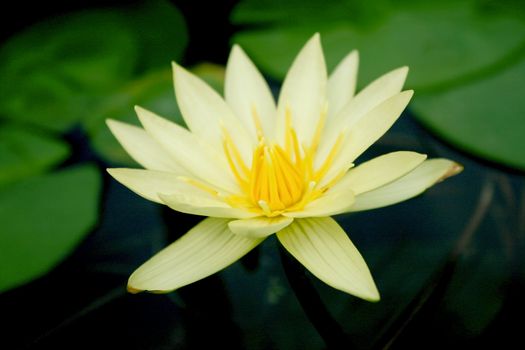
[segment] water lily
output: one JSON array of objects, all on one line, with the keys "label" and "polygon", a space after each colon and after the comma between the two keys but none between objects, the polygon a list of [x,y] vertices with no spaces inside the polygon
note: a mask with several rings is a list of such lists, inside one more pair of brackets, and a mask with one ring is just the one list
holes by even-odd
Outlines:
[{"label": "water lily", "polygon": [[332,287],[370,301],[379,301],[379,294],[365,261],[342,228],[329,216],[387,206],[416,196],[437,182],[458,172],[461,168],[452,161],[444,159],[426,159],[426,155],[408,151],[393,152],[356,165],[355,160],[391,127],[407,105],[414,92],[401,90],[409,70],[405,67],[386,73],[355,95],[358,60],[357,51],[349,53],[328,77],[319,35],[315,34],[304,46],[294,61],[284,81],[277,105],[265,80],[240,47],[233,46],[227,65],[223,98],[204,82],[177,64],[173,64],[176,99],[188,129],[184,128],[140,107],[135,108],[143,128],[111,120],[107,123],[126,151],[145,169],[108,169],[111,176],[141,196],[184,213],[209,216],[176,241],[146,262],[131,275],[128,286],[129,291],[169,292],[206,277],[232,264],[274,233],[281,244],[314,275]]}]

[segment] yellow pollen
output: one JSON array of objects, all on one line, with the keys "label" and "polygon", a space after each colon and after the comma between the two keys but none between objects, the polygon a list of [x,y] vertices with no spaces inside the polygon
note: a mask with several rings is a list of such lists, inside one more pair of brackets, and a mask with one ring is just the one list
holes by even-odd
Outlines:
[{"label": "yellow pollen", "polygon": [[[254,106],[252,106],[252,116],[254,121],[258,139],[258,144],[253,152],[251,167],[245,164],[240,153],[227,130],[223,127],[223,147],[229,166],[243,193],[232,195],[226,198],[227,202],[234,207],[242,207],[269,217],[277,216],[286,211],[294,211],[303,209],[305,205],[322,195],[333,182],[320,188],[316,186],[330,168],[335,157],[341,148],[342,136],[338,138],[328,155],[318,170],[314,170],[313,164],[325,122],[326,114],[326,107],[322,112],[311,143],[307,145],[300,144],[296,133],[292,126],[292,118],[291,111],[287,109],[285,115],[285,129],[284,148],[277,144],[270,144],[265,140],[258,114]],[[199,183],[200,188],[204,189]]]}]

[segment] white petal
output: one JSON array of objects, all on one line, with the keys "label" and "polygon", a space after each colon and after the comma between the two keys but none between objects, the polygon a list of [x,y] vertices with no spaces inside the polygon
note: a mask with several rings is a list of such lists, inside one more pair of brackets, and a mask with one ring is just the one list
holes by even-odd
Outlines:
[{"label": "white petal", "polygon": [[134,192],[147,199],[159,203],[164,204],[158,195],[159,193],[172,194],[185,194],[189,196],[195,196],[217,201],[224,202],[207,192],[182,180],[183,177],[177,174],[168,172],[148,170],[123,168],[113,168],[107,170],[109,174],[122,184]]},{"label": "white petal", "polygon": [[191,131],[205,141],[217,149],[222,150],[224,138],[224,129],[228,132],[238,149],[241,156],[247,165],[251,164],[251,160],[253,149],[257,143],[257,139],[252,139],[246,130],[235,116],[230,108],[219,94],[212,88],[198,77],[174,63],[173,66],[175,90],[177,102],[186,123]]},{"label": "white petal", "polygon": [[291,113],[293,127],[295,128],[300,144],[310,145],[320,118],[326,103],[326,95],[327,75],[325,62],[321,46],[319,34],[315,34],[305,45],[295,59],[285,78],[279,97],[278,108],[277,135],[279,141],[282,142],[285,128],[286,115],[288,108]]},{"label": "white petal", "polygon": [[231,207],[231,206],[219,198],[215,198],[211,196],[194,195],[180,192],[180,193],[167,194],[159,193],[158,195],[164,204],[177,211],[189,214],[214,217],[227,218],[250,218],[259,215],[244,209]]},{"label": "white petal", "polygon": [[230,229],[233,233],[255,238],[263,238],[277,232],[292,223],[293,218],[280,216],[272,218],[264,217],[257,217],[249,219],[237,220],[231,221],[228,225]]},{"label": "white petal", "polygon": [[399,93],[402,89],[408,73],[408,67],[402,67],[385,74],[371,83],[356,95],[345,107],[341,112],[339,117],[345,126],[350,126],[356,123],[372,109],[387,99]]},{"label": "white petal", "polygon": [[336,116],[327,120],[327,123],[323,133],[319,148],[319,154],[324,155],[328,153],[343,128],[350,129],[363,118],[373,109],[386,100],[396,95],[401,91],[408,72],[408,67],[401,67],[385,74],[371,83],[350,100],[339,112]]},{"label": "white petal", "polygon": [[286,249],[314,275],[332,287],[369,301],[376,301],[380,299],[379,294],[369,270],[363,258],[341,227],[331,218],[312,218],[308,219],[297,219],[289,226],[277,233],[277,237]]},{"label": "white petal", "polygon": [[337,191],[349,188],[357,195],[369,191],[387,184],[406,174],[414,169],[418,166],[426,159],[426,155],[414,152],[404,151],[399,151],[386,154],[375,158],[349,170],[347,174],[334,186],[329,191]]},{"label": "white petal", "polygon": [[295,218],[316,217],[325,217],[340,214],[348,211],[355,201],[355,197],[351,188],[347,187],[336,191],[330,189],[320,197],[306,205],[304,209],[296,212],[286,212],[282,215]]},{"label": "white petal", "polygon": [[182,175],[189,174],[176,162],[177,161],[157,143],[141,128],[115,120],[108,119],[106,122],[113,134],[125,150],[134,160],[145,168],[151,170],[170,171]]},{"label": "white petal", "polygon": [[201,179],[215,186],[235,193],[239,191],[238,186],[234,179],[224,158],[220,153],[216,151],[198,137],[190,132],[186,129],[166,119],[160,117],[151,112],[136,106],[136,111],[142,124],[148,133],[160,144],[186,169],[194,176]]},{"label": "white petal", "polygon": [[384,186],[357,196],[355,204],[351,207],[349,211],[360,211],[382,207],[397,203],[409,199],[418,195],[436,183],[450,176],[457,174],[462,170],[461,166],[454,162],[446,159],[431,159],[425,161],[413,171],[391,183]]},{"label": "white petal", "polygon": [[329,119],[337,115],[346,104],[351,100],[354,95],[356,86],[359,60],[358,52],[355,50],[350,53],[339,63],[330,76],[328,80],[327,90],[328,108],[328,117]]},{"label": "white petal", "polygon": [[263,133],[267,138],[273,138],[276,118],[276,109],[275,102],[270,89],[266,81],[256,67],[241,48],[237,45],[234,45],[231,51],[227,65],[226,71],[224,92],[226,101],[236,115],[243,123],[246,129],[249,130],[253,138],[257,138],[257,130],[254,118],[257,118]]},{"label": "white petal", "polygon": [[239,259],[260,243],[263,239],[255,239],[233,234],[227,227],[228,219],[207,218],[200,223],[179,239],[161,251],[137,269],[130,277],[128,283],[128,291],[133,292],[148,291],[160,293],[169,292],[202,279],[223,269]]},{"label": "white petal", "polygon": [[[344,132],[344,139],[342,146],[331,167],[323,179],[320,184],[323,185],[327,183],[351,166],[352,162],[383,135],[393,124],[399,117],[409,102],[413,94],[413,90],[408,90],[400,93],[386,100],[373,109],[368,113],[349,129]],[[323,155],[319,154],[319,160],[322,160]]]}]

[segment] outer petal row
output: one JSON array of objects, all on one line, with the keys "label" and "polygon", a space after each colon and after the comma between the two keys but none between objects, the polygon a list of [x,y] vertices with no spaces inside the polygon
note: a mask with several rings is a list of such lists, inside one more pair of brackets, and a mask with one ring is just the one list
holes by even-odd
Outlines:
[{"label": "outer petal row", "polygon": [[228,61],[226,71],[224,91],[226,101],[236,115],[241,121],[249,132],[254,140],[258,137],[256,124],[260,122],[260,127],[264,135],[268,139],[273,139],[276,117],[276,108],[274,99],[267,83],[261,74],[245,53],[238,45],[234,45],[231,51]]},{"label": "outer petal row", "polygon": [[350,188],[356,196],[387,184],[410,172],[418,166],[426,159],[426,155],[414,152],[406,151],[398,151],[382,155],[359,165],[349,170],[345,176],[334,186],[329,190],[335,192]]},{"label": "outer petal row", "polygon": [[327,90],[328,108],[328,120],[336,117],[345,105],[347,105],[353,97],[356,89],[357,78],[359,59],[358,52],[355,50],[351,52],[339,63],[330,76],[328,80]]},{"label": "outer petal row", "polygon": [[177,102],[186,123],[193,134],[197,135],[200,139],[204,140],[214,148],[222,149],[224,137],[224,129],[228,132],[246,164],[251,164],[251,160],[253,148],[257,143],[257,139],[251,138],[249,134],[233,113],[231,109],[221,96],[206,83],[193,74],[176,64],[173,63],[175,91]]},{"label": "outer petal row", "polygon": [[407,76],[408,71],[408,67],[402,67],[385,74],[371,83],[350,100],[339,110],[337,114],[328,120],[324,130],[319,149],[319,155],[316,160],[316,167],[323,161],[335,142],[342,129],[351,130],[362,119],[368,118],[368,115],[377,107],[384,102],[400,93]]},{"label": "outer petal row", "polygon": [[207,143],[197,136],[186,129],[155,114],[139,107],[135,107],[140,120],[148,134],[166,149],[177,162],[186,169],[194,176],[201,179],[215,186],[229,191],[234,193],[238,191],[238,186],[229,170],[227,163],[222,152],[218,152]]},{"label": "outer petal row", "polygon": [[118,181],[139,195],[147,199],[158,203],[165,204],[178,211],[191,214],[198,215],[228,218],[247,218],[256,216],[257,215],[245,210],[231,207],[221,198],[219,193],[213,195],[204,190],[190,184],[184,178],[173,173],[138,169],[130,169],[123,168],[119,169],[108,169],[108,172]]},{"label": "outer petal row", "polygon": [[299,139],[299,143],[309,145],[312,141],[317,126],[326,103],[326,95],[327,77],[326,66],[321,46],[319,34],[315,34],[304,46],[295,59],[286,76],[282,86],[278,101],[276,138],[279,142],[283,142],[286,123],[287,114],[290,113],[293,125]]},{"label": "outer petal row", "polygon": [[208,218],[200,223],[179,239],[154,256],[135,271],[130,277],[128,283],[128,291],[133,292],[147,291],[156,292],[168,292],[202,279],[223,269],[236,261],[258,245],[264,239],[250,238],[233,234],[228,228],[228,219]]},{"label": "outer petal row", "polygon": [[277,233],[277,237],[286,249],[314,275],[332,287],[370,301],[378,301],[380,297],[370,272],[363,258],[341,227],[331,218],[311,218],[296,220],[290,225]]},{"label": "outer petal row", "polygon": [[[388,130],[399,117],[409,102],[413,94],[413,90],[408,90],[393,96],[378,105],[357,122],[349,129],[343,132],[343,143],[333,163],[321,182],[321,186],[323,186],[341,173],[345,171],[352,165],[353,161],[375,142]],[[327,156],[327,152],[323,155],[320,150],[319,159],[320,160]]]},{"label": "outer petal row", "polygon": [[447,159],[431,159],[425,161],[413,171],[393,182],[373,190],[357,196],[354,204],[348,211],[359,211],[383,207],[407,200],[418,195],[436,183],[456,174],[462,170],[461,165]]},{"label": "outer petal row", "polygon": [[134,160],[145,168],[151,170],[170,171],[182,175],[187,175],[188,173],[183,167],[179,165],[175,159],[152,138],[141,128],[122,122],[108,119],[107,124],[110,129],[119,142],[127,152]]}]

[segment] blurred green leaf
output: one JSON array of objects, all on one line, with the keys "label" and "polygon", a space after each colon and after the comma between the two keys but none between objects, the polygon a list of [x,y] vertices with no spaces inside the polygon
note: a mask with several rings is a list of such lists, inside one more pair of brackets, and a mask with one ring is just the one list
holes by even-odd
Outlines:
[{"label": "blurred green leaf", "polygon": [[[185,125],[184,121],[176,103],[171,70],[162,70],[151,72],[138,79],[130,82],[110,97],[93,112],[98,117],[90,121],[87,128],[96,151],[107,160],[117,164],[132,165],[137,165],[118,143],[105,123],[105,119],[114,119],[137,125],[140,125],[134,111],[134,106],[138,105],[181,125]],[[196,74],[221,93],[223,86],[225,70],[223,66],[207,63],[202,63],[190,69]]]},{"label": "blurred green leaf", "polygon": [[90,165],[84,165],[55,173],[36,177],[22,181],[0,191],[0,221],[2,225],[0,232],[0,292],[16,287],[44,274],[65,258],[86,235],[97,221],[100,184],[100,177],[97,169]]},{"label": "blurred green leaf", "polygon": [[137,59],[137,49],[135,40],[121,16],[117,12],[101,11],[92,11],[46,21],[36,25],[14,37],[0,49],[0,115],[5,118],[27,122],[54,131],[64,131],[87,114],[94,96],[101,93],[125,80],[131,75]]},{"label": "blurred green leaf", "polygon": [[92,118],[94,106],[106,98],[107,94],[118,89],[136,73],[147,71],[181,58],[187,43],[187,33],[184,20],[175,7],[165,0],[140,2],[126,7],[120,7],[113,10],[84,12],[46,21],[36,25],[16,36],[0,49],[0,117],[26,122],[52,131],[63,132],[76,123]]},{"label": "blurred green leaf", "polygon": [[525,158],[523,154],[525,147],[525,100],[523,92],[523,79],[525,75],[525,57],[521,62],[499,73],[493,75],[450,90],[422,96],[416,96],[411,106],[419,120],[443,138],[460,147],[479,156],[525,170]]},{"label": "blurred green leaf", "polygon": [[308,1],[300,0],[290,0],[286,1],[272,0],[245,0],[239,2],[232,14],[232,22],[245,25],[256,24],[275,24],[280,25],[285,24],[317,26],[322,25],[328,20],[333,21],[347,21],[358,22],[363,24],[376,21],[390,9],[390,5],[388,0],[378,0],[365,2],[361,1],[345,0],[312,0]]},{"label": "blurred green leaf", "polygon": [[[332,67],[352,49],[359,49],[361,57],[359,79],[361,87],[382,74],[399,66],[408,65],[411,69],[407,85],[420,91],[448,85],[515,55],[525,44],[525,23],[512,16],[491,16],[477,9],[471,2],[425,2],[424,6],[418,3],[406,2],[399,4],[384,5],[375,11],[366,12],[361,4],[361,20],[353,20],[356,14],[343,6],[335,16],[331,11],[318,11],[311,3],[296,14],[283,2],[267,2],[275,9],[285,7],[292,16],[287,22],[284,18],[263,26],[239,32],[233,40],[241,45],[263,70],[275,78],[282,79],[301,46],[316,30],[321,33],[328,66]],[[240,4],[232,19],[250,19],[254,17]],[[375,21],[368,19],[377,14]]]},{"label": "blurred green leaf", "polygon": [[154,68],[166,67],[172,61],[177,61],[181,59],[188,42],[188,35],[183,16],[180,13],[175,6],[164,0],[148,0],[132,6],[125,17],[138,40],[140,48],[139,67],[139,71],[148,70]]},{"label": "blurred green leaf", "polygon": [[18,126],[6,124],[0,126],[0,188],[11,182],[20,180],[26,177],[40,173],[64,160],[69,155],[70,151],[66,143],[30,129],[23,128]]},{"label": "blurred green leaf", "polygon": [[160,115],[183,125],[183,121],[177,106],[173,92],[172,74],[170,70],[162,70],[160,71],[152,72],[140,78],[130,82],[110,96],[99,106],[92,112],[97,116],[87,124],[87,129],[94,147],[96,151],[106,159],[119,164],[135,164],[119,144],[109,130],[105,123],[105,119],[114,119],[126,122],[132,124],[139,125],[138,119],[135,114],[133,106],[137,105],[155,112]]}]

